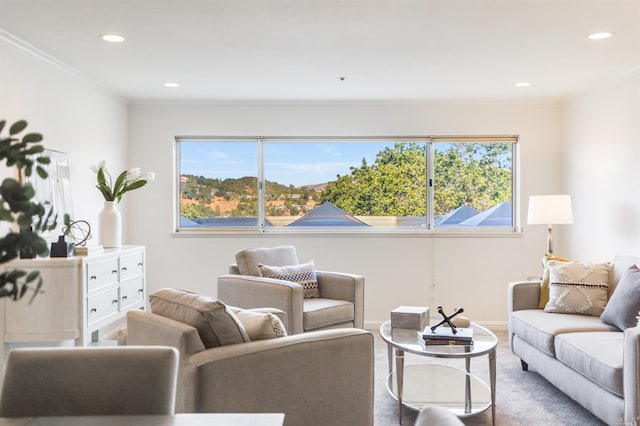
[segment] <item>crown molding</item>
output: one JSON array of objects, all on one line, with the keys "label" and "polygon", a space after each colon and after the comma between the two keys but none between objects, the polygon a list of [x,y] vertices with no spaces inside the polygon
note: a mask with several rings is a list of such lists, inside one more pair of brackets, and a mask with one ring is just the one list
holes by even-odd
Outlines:
[{"label": "crown molding", "polygon": [[39,61],[57,69],[81,81],[99,91],[109,96],[122,103],[129,104],[126,100],[117,95],[107,88],[93,80],[86,75],[62,61],[41,50],[19,38],[13,34],[1,28],[0,29],[0,41],[19,52],[31,58]]}]

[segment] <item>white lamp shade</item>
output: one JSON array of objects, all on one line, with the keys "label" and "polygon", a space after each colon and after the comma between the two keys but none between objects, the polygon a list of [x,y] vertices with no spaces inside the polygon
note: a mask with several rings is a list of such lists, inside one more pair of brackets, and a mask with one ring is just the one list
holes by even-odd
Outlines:
[{"label": "white lamp shade", "polygon": [[548,225],[557,224],[572,224],[573,222],[571,199],[569,195],[539,195],[535,196],[530,196],[529,202],[528,217],[527,224],[544,224]]}]

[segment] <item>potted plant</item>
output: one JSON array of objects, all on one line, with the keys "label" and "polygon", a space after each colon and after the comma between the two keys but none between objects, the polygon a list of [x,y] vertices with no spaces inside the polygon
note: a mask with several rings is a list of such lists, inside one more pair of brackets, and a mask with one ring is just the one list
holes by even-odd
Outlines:
[{"label": "potted plant", "polygon": [[[0,185],[0,247],[0,265],[13,260],[23,254],[47,256],[49,252],[47,242],[37,233],[56,229],[56,217],[52,211],[46,212],[44,206],[34,201],[35,192],[31,184],[24,181],[35,172],[40,178],[47,179],[47,173],[43,166],[50,163],[48,156],[42,155],[44,148],[40,142],[44,139],[40,133],[27,133],[21,136],[27,125],[26,121],[20,120],[8,127],[8,135],[4,136],[6,120],[0,120],[0,163],[5,162],[8,168],[15,168],[18,174],[17,179],[10,177],[4,179]],[[42,280],[38,271],[26,272],[18,269],[4,268],[0,271],[0,297],[9,297],[15,300],[21,299],[29,289],[33,290],[32,300],[38,293],[42,285]]]}]

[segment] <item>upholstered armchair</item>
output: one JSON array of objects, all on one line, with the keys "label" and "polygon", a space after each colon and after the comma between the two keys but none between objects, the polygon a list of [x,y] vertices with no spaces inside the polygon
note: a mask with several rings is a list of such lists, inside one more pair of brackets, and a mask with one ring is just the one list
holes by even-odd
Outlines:
[{"label": "upholstered armchair", "polygon": [[[279,309],[286,313],[288,318],[287,333],[292,334],[324,329],[347,327],[363,328],[364,314],[364,277],[359,275],[315,270],[312,262],[299,264],[295,246],[280,246],[271,248],[249,248],[236,253],[236,263],[230,266],[229,273],[218,278],[217,297],[227,304],[247,309],[267,306]],[[309,281],[309,264],[317,282],[317,289]]]},{"label": "upholstered armchair", "polygon": [[151,312],[131,311],[127,314],[127,345],[171,346],[179,350],[180,356],[176,404],[176,412],[266,412],[284,413],[287,426],[373,426],[374,374],[374,337],[369,331],[354,329],[322,330],[290,336],[265,338],[257,341],[251,336],[256,323],[250,324],[240,311],[207,297],[172,289],[164,289],[150,295]]}]

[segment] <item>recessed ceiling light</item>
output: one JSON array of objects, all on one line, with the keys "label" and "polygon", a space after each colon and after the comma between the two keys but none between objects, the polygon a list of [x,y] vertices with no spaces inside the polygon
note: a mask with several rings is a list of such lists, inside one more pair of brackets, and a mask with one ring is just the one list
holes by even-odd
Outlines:
[{"label": "recessed ceiling light", "polygon": [[594,40],[599,40],[606,39],[612,37],[613,34],[610,32],[596,32],[598,33],[593,33],[589,35],[588,36],[589,39]]},{"label": "recessed ceiling light", "polygon": [[180,84],[179,83],[171,82],[167,82],[163,84],[165,85],[163,86],[171,88],[176,88],[180,86]]},{"label": "recessed ceiling light", "polygon": [[513,85],[516,87],[527,87],[531,85],[531,83],[529,82],[524,81],[522,82],[518,82]]},{"label": "recessed ceiling light", "polygon": [[125,41],[125,39],[123,36],[116,34],[105,34],[101,35],[102,40],[109,42],[116,43],[120,43]]}]

